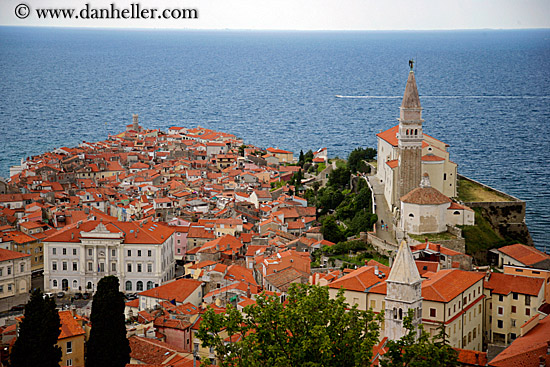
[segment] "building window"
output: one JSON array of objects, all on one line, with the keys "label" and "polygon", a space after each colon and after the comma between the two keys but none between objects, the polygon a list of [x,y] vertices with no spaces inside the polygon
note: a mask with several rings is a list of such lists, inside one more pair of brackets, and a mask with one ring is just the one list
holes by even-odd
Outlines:
[{"label": "building window", "polygon": [[503,302],[503,295],[499,295],[499,302]]},{"label": "building window", "polygon": [[132,272],[132,265],[133,264],[129,263],[127,265],[127,270],[128,272]]},{"label": "building window", "polygon": [[92,262],[88,262],[88,271],[93,271],[93,264]]},{"label": "building window", "polygon": [[147,264],[147,270],[150,274],[152,271],[152,264]]},{"label": "building window", "polygon": [[77,290],[76,289],[78,288],[78,284],[77,280],[73,280],[73,289]]},{"label": "building window", "polygon": [[131,254],[131,250],[127,250],[127,256],[129,257],[133,256]]},{"label": "building window", "polygon": [[512,313],[516,313],[516,306],[511,306],[511,311]]},{"label": "building window", "polygon": [[52,254],[55,255],[56,255],[56,248],[54,248],[56,247],[52,248]]},{"label": "building window", "polygon": [[8,286],[7,290],[10,291],[12,290],[12,284],[8,284]]},{"label": "building window", "polygon": [[529,295],[525,295],[525,305],[528,306],[532,303],[530,301],[530,297]]},{"label": "building window", "polygon": [[116,263],[114,262],[112,263],[111,264],[111,270],[112,272],[116,272]]},{"label": "building window", "polygon": [[98,270],[101,272],[105,272],[105,270],[104,263],[100,263],[99,266],[100,269]]},{"label": "building window", "polygon": [[88,255],[91,256],[93,255],[93,249],[89,248],[91,249],[88,249]]},{"label": "building window", "polygon": [[72,353],[72,342],[70,341],[69,340],[66,344],[66,352],[67,354]]},{"label": "building window", "polygon": [[151,257],[152,255],[152,251],[150,250],[148,250],[148,257]]},{"label": "building window", "polygon": [[142,272],[142,264],[140,263],[138,264],[137,265],[137,272]]},{"label": "building window", "polygon": [[77,254],[77,249],[73,249],[73,255],[76,256]]},{"label": "building window", "polygon": [[147,284],[147,290],[151,289],[155,286],[154,285],[152,281],[148,281]]},{"label": "building window", "polygon": [[77,262],[73,262],[73,271],[77,271],[78,269],[78,264]]},{"label": "building window", "polygon": [[116,250],[114,249],[112,249],[111,254],[112,252],[112,257],[115,257],[116,255]]},{"label": "building window", "polygon": [[517,336],[515,333],[511,333],[510,335],[512,340],[515,340]]},{"label": "building window", "polygon": [[62,248],[62,254],[65,255],[66,255],[66,248]]},{"label": "building window", "polygon": [[518,300],[518,293],[514,292],[512,293],[513,297],[514,300]]},{"label": "building window", "polygon": [[62,269],[63,271],[67,271],[67,262],[62,262]]},{"label": "building window", "polygon": [[58,284],[57,280],[54,279],[52,283],[54,288],[57,288],[58,286]]},{"label": "building window", "polygon": [[7,269],[7,275],[11,275],[11,266],[8,266]]},{"label": "building window", "polygon": [[0,285],[0,293],[3,293],[3,285]]},{"label": "building window", "polygon": [[525,311],[526,316],[530,316],[530,309],[528,308],[526,308]]},{"label": "building window", "polygon": [[[52,269],[53,271],[57,271],[57,264],[56,262],[52,262]],[[1,276],[1,272],[0,274]]]},{"label": "building window", "polygon": [[126,289],[126,291],[132,291],[132,285],[131,281],[126,281],[125,287]]},{"label": "building window", "polygon": [[499,306],[497,310],[497,314],[499,315],[503,315],[503,307]]},{"label": "building window", "polygon": [[66,365],[67,367],[71,367],[73,366],[72,359],[67,359]]},{"label": "building window", "polygon": [[516,327],[516,320],[515,319],[511,319],[511,325],[512,327]]},{"label": "building window", "polygon": [[141,250],[139,250],[137,251],[138,255],[136,256],[141,257]]},{"label": "building window", "polygon": [[143,291],[143,283],[142,281],[138,281],[136,285],[136,290],[139,291]]},{"label": "building window", "polygon": [[498,328],[502,328],[503,326],[503,320],[497,320],[497,326]]}]

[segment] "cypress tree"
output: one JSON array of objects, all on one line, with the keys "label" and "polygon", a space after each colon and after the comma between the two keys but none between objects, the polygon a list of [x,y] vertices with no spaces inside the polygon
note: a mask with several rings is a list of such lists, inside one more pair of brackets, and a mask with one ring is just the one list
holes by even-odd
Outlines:
[{"label": "cypress tree", "polygon": [[92,325],[89,340],[87,344],[86,361],[86,367],[124,367],[130,360],[130,348],[128,339],[126,337],[126,332],[124,312],[124,295],[119,290],[119,279],[115,276],[108,276],[103,278],[99,281],[97,291],[94,296],[90,320]]},{"label": "cypress tree", "polygon": [[31,293],[31,297],[25,308],[23,321],[19,324],[19,335],[12,349],[10,356],[10,366],[15,367],[38,366],[49,367],[58,367],[61,360],[62,353],[60,347],[56,346],[60,330],[60,320],[54,299],[48,297],[44,298],[40,289],[36,289]]}]

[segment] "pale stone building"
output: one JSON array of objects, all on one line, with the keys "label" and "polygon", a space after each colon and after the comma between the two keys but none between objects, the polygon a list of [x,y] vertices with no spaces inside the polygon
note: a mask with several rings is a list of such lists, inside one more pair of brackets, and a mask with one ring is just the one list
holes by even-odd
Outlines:
[{"label": "pale stone building", "polygon": [[0,249],[0,300],[17,295],[28,294],[31,286],[31,255],[5,249]]},{"label": "pale stone building", "polygon": [[173,278],[175,273],[174,247],[173,240],[174,228],[158,223],[151,222],[139,224],[135,222],[106,222],[90,220],[62,230],[45,239],[44,246],[44,287],[46,291],[55,291],[62,290],[74,292],[95,290],[100,279],[105,276],[114,275],[119,278],[121,291],[134,292],[153,288]]}]

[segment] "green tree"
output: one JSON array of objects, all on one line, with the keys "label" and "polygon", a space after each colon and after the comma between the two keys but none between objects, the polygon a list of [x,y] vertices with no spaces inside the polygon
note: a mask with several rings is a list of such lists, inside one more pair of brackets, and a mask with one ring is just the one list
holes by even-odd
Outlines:
[{"label": "green tree", "polygon": [[32,290],[29,302],[25,305],[24,318],[19,327],[19,334],[10,355],[10,366],[15,367],[37,366],[52,367],[58,367],[61,360],[62,353],[60,348],[56,345],[60,331],[60,319],[56,307],[54,298],[44,297],[40,289]]},{"label": "green tree", "polygon": [[[203,346],[215,348],[221,366],[236,366],[240,367],[257,366],[310,366],[369,366],[373,347],[378,341],[380,316],[376,316],[372,311],[361,311],[347,304],[341,289],[334,300],[329,298],[328,288],[303,284],[293,284],[289,290],[286,303],[282,303],[279,298],[262,294],[257,297],[255,305],[247,306],[242,313],[231,306],[222,314],[217,314],[210,308],[204,315],[197,335]],[[224,342],[226,335],[237,341],[228,344]]]},{"label": "green tree", "polygon": [[108,276],[103,278],[99,281],[97,291],[94,296],[91,315],[90,319],[92,326],[89,340],[87,344],[86,363],[86,367],[124,367],[130,360],[130,348],[128,339],[126,337],[126,332],[124,312],[124,295],[119,290],[119,279],[115,276]]},{"label": "green tree", "polygon": [[246,145],[242,145],[240,146],[238,151],[240,156],[243,157],[244,157],[245,151],[245,150],[247,147]]},{"label": "green tree", "polygon": [[339,167],[334,170],[330,173],[328,181],[328,185],[340,190],[345,189],[349,184],[351,175],[351,171],[345,167]]},{"label": "green tree", "polygon": [[324,239],[332,242],[337,243],[346,239],[345,234],[340,228],[336,222],[335,217],[331,215],[327,215],[322,222],[321,232]]},{"label": "green tree", "polygon": [[350,170],[354,173],[360,170],[361,164],[364,160],[365,161],[373,160],[377,153],[375,149],[371,148],[356,148],[349,154],[348,159],[348,166]]},{"label": "green tree", "polygon": [[409,309],[408,315],[404,317],[403,322],[407,332],[403,337],[395,341],[390,340],[387,345],[389,349],[382,359],[381,364],[382,367],[401,367],[405,366],[432,367],[450,367],[458,365],[457,358],[457,352],[449,345],[443,323],[438,329],[438,333],[434,337],[430,339],[429,334],[424,330],[422,325],[419,326],[417,331],[412,322],[414,310]]},{"label": "green tree", "polygon": [[314,155],[311,149],[304,155],[304,161],[307,162],[312,162],[314,157]]},{"label": "green tree", "polygon": [[304,155],[303,150],[300,150],[299,158],[298,160],[298,164],[303,168],[305,162],[305,158]]}]

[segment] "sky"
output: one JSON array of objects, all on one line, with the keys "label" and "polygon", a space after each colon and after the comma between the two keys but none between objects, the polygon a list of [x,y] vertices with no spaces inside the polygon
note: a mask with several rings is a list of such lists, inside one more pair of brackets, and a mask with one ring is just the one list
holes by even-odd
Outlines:
[{"label": "sky", "polygon": [[[0,0],[0,25],[21,26],[59,26],[82,27],[212,29],[293,30],[433,30],[550,28],[550,0],[83,0]],[[37,9],[74,8],[76,14],[91,14],[92,9],[110,8],[112,3],[119,10],[136,8],[137,4],[143,9],[158,8],[156,19],[71,19],[38,19]],[[174,14],[184,14],[181,9],[196,9],[198,19],[158,19],[158,14],[165,9],[178,9]],[[90,13],[81,13],[88,2]],[[16,11],[20,15],[23,19],[16,17]]]}]

